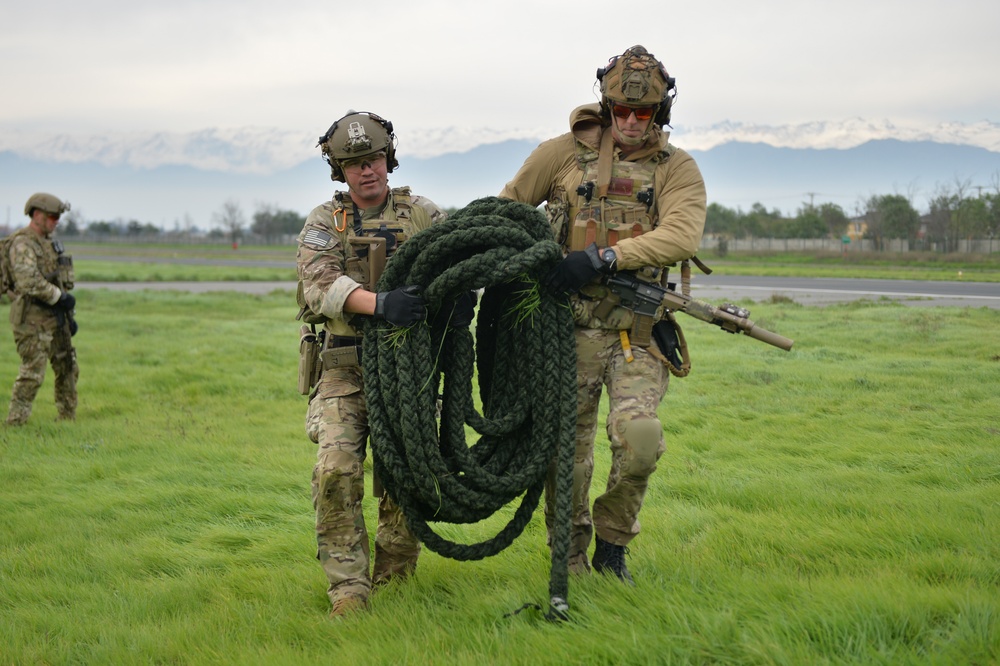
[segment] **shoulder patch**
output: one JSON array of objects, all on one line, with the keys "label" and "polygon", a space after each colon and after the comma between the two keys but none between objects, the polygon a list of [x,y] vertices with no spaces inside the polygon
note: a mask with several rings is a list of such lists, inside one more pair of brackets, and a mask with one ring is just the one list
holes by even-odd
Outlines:
[{"label": "shoulder patch", "polygon": [[321,250],[326,249],[330,246],[333,238],[331,234],[316,228],[309,228],[302,237],[302,243],[315,249]]}]

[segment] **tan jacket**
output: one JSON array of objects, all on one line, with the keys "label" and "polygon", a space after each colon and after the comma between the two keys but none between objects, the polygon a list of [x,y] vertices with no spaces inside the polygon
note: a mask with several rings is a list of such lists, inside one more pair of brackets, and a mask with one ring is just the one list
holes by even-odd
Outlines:
[{"label": "tan jacket", "polygon": [[[706,217],[706,193],[703,179],[693,157],[668,143],[669,135],[655,126],[646,146],[628,157],[628,161],[639,162],[668,157],[657,165],[655,172],[655,230],[635,238],[622,238],[617,243],[620,269],[635,269],[645,266],[661,267],[695,256],[701,241]],[[599,150],[602,127],[598,104],[580,106],[571,113],[571,131],[539,145],[526,160],[516,175],[503,189],[499,196],[536,206],[549,200],[559,187],[565,192],[569,206],[569,220],[574,219],[584,200],[576,191],[584,176],[577,160],[577,142],[593,150]],[[621,157],[616,149],[615,161]]]}]

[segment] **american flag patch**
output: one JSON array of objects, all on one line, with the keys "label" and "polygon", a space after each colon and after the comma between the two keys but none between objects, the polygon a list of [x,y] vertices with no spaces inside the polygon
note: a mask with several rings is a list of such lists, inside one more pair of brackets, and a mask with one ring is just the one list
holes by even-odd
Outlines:
[{"label": "american flag patch", "polygon": [[302,239],[302,243],[316,249],[326,249],[330,244],[332,240],[332,235],[316,228],[311,228],[307,230]]}]

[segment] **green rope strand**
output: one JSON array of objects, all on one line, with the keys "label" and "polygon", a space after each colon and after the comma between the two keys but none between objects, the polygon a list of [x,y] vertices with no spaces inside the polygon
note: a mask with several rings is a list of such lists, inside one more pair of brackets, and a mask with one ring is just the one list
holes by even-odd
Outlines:
[{"label": "green rope strand", "polygon": [[[446,220],[415,235],[397,249],[378,284],[379,291],[419,284],[428,305],[429,321],[403,330],[373,320],[364,333],[363,366],[375,471],[390,496],[400,505],[414,534],[431,550],[457,560],[478,560],[501,552],[524,530],[540,500],[550,465],[555,460],[556,476],[549,617],[565,617],[568,582],[568,555],[576,412],[576,360],[572,315],[565,301],[538,287],[540,279],[563,257],[544,215],[534,207],[493,197],[476,200]],[[429,522],[465,524],[481,521],[520,497],[520,504],[509,522],[494,537],[473,545],[445,540],[430,527]],[[466,291],[485,289],[478,311],[475,340],[467,327],[448,328],[451,305]],[[477,412],[473,399],[473,373],[477,371],[482,413]],[[480,436],[471,448],[466,442],[466,424]],[[436,416],[440,391],[440,423]]]}]

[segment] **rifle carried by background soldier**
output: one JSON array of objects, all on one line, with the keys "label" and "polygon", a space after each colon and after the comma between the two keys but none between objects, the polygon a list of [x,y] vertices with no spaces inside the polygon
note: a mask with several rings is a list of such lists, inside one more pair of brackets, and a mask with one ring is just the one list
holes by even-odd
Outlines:
[{"label": "rifle carried by background soldier", "polygon": [[[65,254],[65,248],[60,240],[52,240],[52,246],[57,255],[57,269],[50,274],[44,276],[46,280],[55,285],[62,291],[66,293],[75,286],[75,278],[72,259],[70,255]],[[71,337],[77,333],[78,325],[75,319],[75,307],[66,308],[57,304],[49,307],[55,315],[59,327],[67,326]],[[75,305],[75,298],[71,302]]]}]

